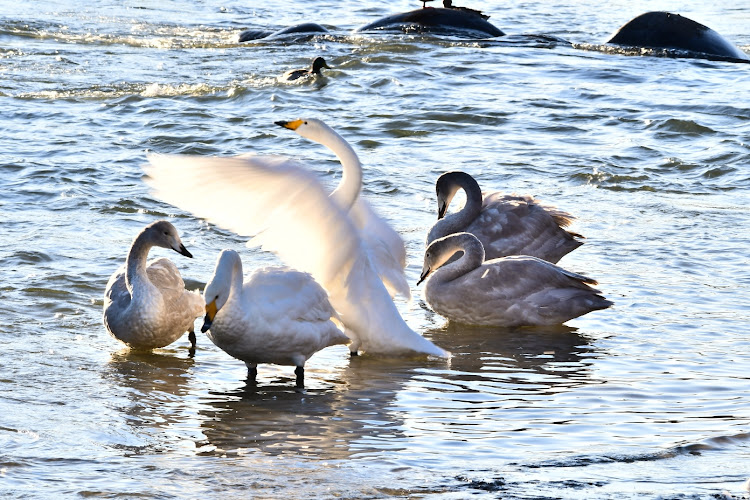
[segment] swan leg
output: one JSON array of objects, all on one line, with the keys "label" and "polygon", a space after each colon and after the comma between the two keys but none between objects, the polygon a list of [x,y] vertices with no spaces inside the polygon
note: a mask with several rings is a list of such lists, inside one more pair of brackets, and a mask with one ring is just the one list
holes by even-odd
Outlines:
[{"label": "swan leg", "polygon": [[188,338],[191,344],[190,348],[189,349],[189,357],[191,358],[195,356],[196,348],[196,341],[197,343],[196,335],[193,329],[191,329],[188,334]]},{"label": "swan leg", "polygon": [[254,385],[258,382],[256,382],[257,372],[257,364],[255,363],[246,362],[247,367],[248,369],[247,380],[248,384],[250,384]]},{"label": "swan leg", "polygon": [[304,387],[304,367],[302,366],[297,366],[295,369],[296,381],[296,385],[299,389]]},{"label": "swan leg", "polygon": [[361,341],[355,336],[352,330],[345,328],[344,334],[352,340],[350,344],[349,343],[350,355],[353,357],[358,356],[358,352],[361,345]]}]

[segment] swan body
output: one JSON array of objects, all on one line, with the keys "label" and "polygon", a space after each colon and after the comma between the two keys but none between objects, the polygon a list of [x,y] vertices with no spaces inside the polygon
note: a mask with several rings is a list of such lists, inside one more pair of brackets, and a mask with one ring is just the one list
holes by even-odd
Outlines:
[{"label": "swan body", "polygon": [[290,70],[284,73],[279,79],[286,82],[309,78],[317,76],[322,76],[321,69],[324,68],[331,69],[327,64],[323,57],[316,57],[313,61],[310,68],[298,69]]},{"label": "swan body", "polygon": [[[440,238],[458,232],[468,232],[474,234],[482,243],[488,260],[511,255],[528,255],[555,263],[565,255],[581,245],[580,235],[564,230],[574,218],[569,214],[552,207],[542,205],[530,196],[506,195],[497,192],[483,195],[476,180],[467,173],[455,171],[442,174],[435,183],[438,203],[438,220],[428,234],[426,245]],[[460,188],[466,192],[466,204],[460,211],[445,216],[449,203]]]},{"label": "swan body", "polygon": [[268,267],[255,270],[243,284],[243,267],[239,254],[232,250],[224,250],[218,257],[214,273],[205,288],[206,315],[202,331],[220,348],[233,357],[245,362],[248,367],[249,378],[254,382],[258,363],[269,363],[296,366],[297,386],[304,386],[304,363],[317,351],[336,344],[346,344],[350,341],[337,326],[338,317],[330,303],[326,292],[309,274],[281,267]]},{"label": "swan body", "polygon": [[149,155],[149,165],[144,167],[148,176],[146,180],[160,198],[241,235],[255,236],[251,242],[275,253],[290,267],[310,273],[325,289],[352,342],[350,348],[354,354],[360,349],[372,354],[388,356],[427,355],[447,357],[448,353],[414,331],[405,323],[374,267],[364,242],[348,211],[331,198],[312,172],[288,158],[277,156],[245,156],[241,158],[221,158],[178,155]]},{"label": "swan body", "polygon": [[351,146],[337,133],[320,119],[305,119],[276,123],[279,125],[294,131],[301,136],[328,147],[338,157],[343,169],[342,181],[330,195],[344,210],[348,210],[356,227],[359,231],[374,266],[392,297],[399,294],[410,301],[411,290],[404,272],[406,264],[406,251],[403,239],[386,221],[379,217],[367,201],[361,197],[363,172],[360,160]]},{"label": "swan body", "polygon": [[[426,250],[420,282],[426,279],[425,288],[425,298],[428,305],[436,312],[452,321],[469,324],[504,327],[538,325],[557,325],[592,311],[610,307],[612,302],[604,298],[599,291],[591,287],[596,281],[579,274],[568,271],[545,260],[528,256],[511,256],[485,261],[481,242],[472,233],[457,233],[435,240]],[[460,251],[465,252],[458,260],[446,264],[453,254]]]},{"label": "swan body", "polygon": [[203,301],[199,294],[187,291],[178,269],[169,259],[161,258],[147,262],[148,252],[155,246],[171,249],[187,257],[192,257],[182,243],[177,231],[172,224],[166,221],[158,221],[145,227],[133,241],[125,264],[112,275],[107,284],[104,295],[103,318],[106,329],[116,339],[135,349],[152,349],[167,346],[189,331],[192,355],[195,349],[194,320],[203,314]]}]

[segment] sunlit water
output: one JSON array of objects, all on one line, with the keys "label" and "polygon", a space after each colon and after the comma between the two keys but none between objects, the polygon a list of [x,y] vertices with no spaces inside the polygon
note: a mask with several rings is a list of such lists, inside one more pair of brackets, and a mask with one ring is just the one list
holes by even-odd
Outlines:
[{"label": "sunlit water", "polygon": [[[5,498],[99,497],[144,498],[385,498],[747,498],[750,473],[750,274],[747,269],[750,244],[750,65],[622,54],[599,46],[620,24],[649,9],[673,10],[708,25],[750,53],[750,7],[736,2],[653,2],[486,3],[478,4],[509,37],[493,42],[397,35],[350,35],[353,29],[386,14],[414,8],[415,2],[257,2],[51,1],[2,3],[0,14],[0,239],[2,322],[0,341],[0,494]],[[244,387],[245,367],[200,336],[196,358],[189,359],[186,339],[151,354],[131,354],[107,334],[101,322],[102,292],[109,276],[124,259],[131,239],[146,223],[169,216],[196,258],[153,250],[176,261],[192,287],[202,288],[222,248],[240,250],[247,270],[275,259],[244,247],[244,240],[153,199],[142,181],[140,167],[148,151],[228,155],[252,151],[304,158],[332,186],[340,179],[340,167],[328,150],[273,125],[273,121],[304,116],[321,117],[353,144],[365,164],[365,195],[408,241],[410,282],[417,282],[425,233],[435,219],[434,181],[444,170],[461,169],[474,174],[484,188],[532,194],[578,216],[574,229],[587,237],[586,244],[559,262],[566,268],[592,276],[615,305],[552,329],[480,329],[449,325],[422,305],[418,286],[413,304],[398,303],[408,324],[454,354],[450,361],[350,359],[344,346],[322,350],[307,363],[306,391],[294,392],[292,368],[261,365],[256,390]],[[235,44],[237,33],[248,28],[275,29],[305,21],[323,23],[332,34],[301,41]],[[307,65],[314,55],[323,55],[333,68],[319,81],[292,86],[275,81],[284,70]],[[571,41],[553,43],[539,34]]]}]

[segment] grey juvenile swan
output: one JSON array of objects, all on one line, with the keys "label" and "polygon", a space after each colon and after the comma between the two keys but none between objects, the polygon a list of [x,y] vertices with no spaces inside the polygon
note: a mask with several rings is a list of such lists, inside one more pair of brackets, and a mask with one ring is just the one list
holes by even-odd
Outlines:
[{"label": "grey juvenile swan", "polygon": [[[582,245],[581,236],[563,229],[571,223],[573,216],[556,208],[542,205],[530,196],[507,195],[497,192],[483,194],[476,180],[466,172],[454,171],[441,174],[436,183],[436,192],[438,204],[438,220],[427,235],[427,245],[439,238],[458,232],[468,232],[474,234],[482,243],[488,260],[509,255],[529,255],[554,263],[558,262],[563,256]],[[447,209],[454,196],[462,188],[466,194],[466,204],[460,211],[445,216]]]},{"label": "grey juvenile swan", "polygon": [[175,227],[167,221],[161,220],[146,226],[133,241],[125,263],[111,277],[105,289],[103,319],[108,332],[116,339],[135,349],[151,349],[163,347],[172,343],[188,331],[191,344],[191,356],[195,349],[194,321],[203,314],[204,308],[203,300],[198,293],[187,291],[177,267],[167,258],[158,258],[147,263],[148,253],[152,247],[157,246],[173,250],[187,257],[193,257],[182,243]]},{"label": "grey juvenile swan", "polygon": [[[420,280],[418,284],[425,280],[425,300],[431,309],[452,321],[468,324],[503,327],[559,324],[593,311],[610,307],[613,303],[602,296],[599,291],[590,287],[598,282],[579,274],[571,272],[544,260],[528,256],[512,256],[485,261],[485,254],[480,241],[472,234],[463,232],[450,235],[436,240],[430,244],[426,251]],[[445,264],[458,251],[465,252],[457,261]]]}]

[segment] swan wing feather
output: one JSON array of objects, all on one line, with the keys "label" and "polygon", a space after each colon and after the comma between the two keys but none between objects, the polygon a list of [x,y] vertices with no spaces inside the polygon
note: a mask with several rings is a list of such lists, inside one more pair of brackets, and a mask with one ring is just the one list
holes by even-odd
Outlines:
[{"label": "swan wing feather", "polygon": [[411,290],[405,275],[406,257],[406,251],[403,239],[387,222],[377,215],[368,202],[360,197],[351,208],[350,213],[355,224],[359,230],[376,271],[383,281],[391,296],[400,295],[411,301]]},{"label": "swan wing feather", "polygon": [[264,249],[274,252],[291,267],[311,273],[318,282],[327,283],[346,265],[361,243],[351,221],[336,204],[331,202],[315,175],[294,161],[278,156],[245,155],[241,157],[223,158],[182,155],[148,155],[149,165],[144,167],[147,176],[146,181],[155,191],[156,196],[169,203],[243,236],[250,237],[257,236]]}]

